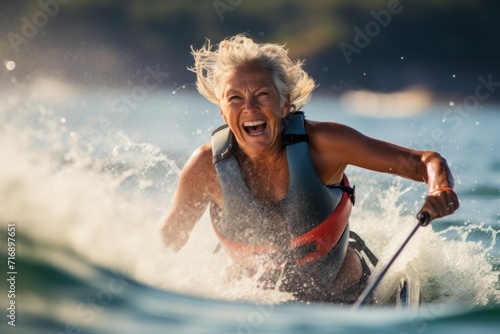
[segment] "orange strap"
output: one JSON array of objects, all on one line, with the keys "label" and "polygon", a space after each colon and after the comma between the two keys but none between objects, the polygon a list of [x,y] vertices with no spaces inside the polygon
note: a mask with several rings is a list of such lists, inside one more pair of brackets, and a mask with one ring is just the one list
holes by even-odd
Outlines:
[{"label": "orange strap", "polygon": [[267,256],[271,256],[279,253],[278,246],[272,245],[248,244],[236,242],[229,239],[221,234],[217,227],[213,224],[214,229],[216,234],[224,249],[228,250],[229,256],[242,265],[249,268],[258,267],[263,261],[263,259],[259,257]]},{"label": "orange strap", "polygon": [[[311,230],[301,235],[294,238],[290,241],[291,250],[296,250],[300,247],[310,244],[315,244],[316,250],[296,260],[297,265],[301,266],[315,261],[329,253],[339,241],[343,234],[348,223],[352,208],[352,203],[350,195],[345,190],[338,205],[330,215],[320,224]],[[254,267],[258,266],[267,260],[280,253],[279,248],[275,245],[249,244],[236,242],[229,239],[220,233],[214,221],[212,222],[215,232],[222,245],[233,259],[242,265],[249,267]],[[344,186],[350,187],[347,177],[344,174]]]},{"label": "orange strap", "polygon": [[349,217],[352,209],[352,203],[349,194],[344,192],[341,200],[337,207],[324,222],[320,224],[311,230],[291,240],[291,246],[293,250],[310,243],[315,243],[316,247],[316,251],[308,254],[301,258],[296,260],[297,265],[301,266],[315,261],[329,253],[338,242],[340,239],[347,226]]}]

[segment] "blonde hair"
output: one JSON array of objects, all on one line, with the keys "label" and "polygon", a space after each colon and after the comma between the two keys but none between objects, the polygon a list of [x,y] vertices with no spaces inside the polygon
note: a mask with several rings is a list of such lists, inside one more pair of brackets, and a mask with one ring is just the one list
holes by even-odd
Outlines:
[{"label": "blonde hair", "polygon": [[303,61],[293,61],[288,57],[286,49],[281,45],[267,43],[263,44],[258,44],[248,37],[242,34],[238,34],[223,41],[218,45],[218,50],[212,51],[212,46],[209,39],[201,49],[196,50],[192,47],[192,55],[194,56],[195,66],[189,69],[197,74],[197,88],[200,93],[213,103],[218,104],[223,90],[222,81],[224,74],[237,67],[252,64],[258,65],[270,70],[276,87],[280,93],[281,106],[285,102],[287,95],[290,94],[290,101],[293,111],[298,110],[306,104],[310,99],[315,86],[313,79],[303,70]]}]

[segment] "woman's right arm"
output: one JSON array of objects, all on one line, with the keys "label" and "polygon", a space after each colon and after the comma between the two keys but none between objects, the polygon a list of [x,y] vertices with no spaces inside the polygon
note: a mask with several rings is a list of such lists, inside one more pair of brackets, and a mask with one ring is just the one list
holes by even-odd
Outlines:
[{"label": "woman's right arm", "polygon": [[212,197],[214,187],[212,183],[216,181],[216,175],[212,163],[212,152],[210,144],[206,144],[197,149],[191,156],[185,165],[181,173],[177,190],[175,194],[172,206],[161,228],[162,236],[165,244],[177,252],[184,246],[187,241],[192,230],[205,211],[208,204]]}]

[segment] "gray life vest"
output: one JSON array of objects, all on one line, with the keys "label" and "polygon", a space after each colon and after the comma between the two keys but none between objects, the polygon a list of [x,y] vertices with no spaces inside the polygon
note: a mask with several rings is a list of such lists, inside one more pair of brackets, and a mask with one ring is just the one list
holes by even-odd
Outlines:
[{"label": "gray life vest", "polygon": [[220,127],[212,135],[213,162],[221,187],[224,204],[224,210],[211,203],[212,223],[215,231],[226,251],[242,266],[251,267],[262,265],[279,267],[285,263],[292,264],[293,275],[305,275],[309,277],[319,274],[333,283],[344,260],[348,245],[349,233],[348,221],[354,200],[354,189],[350,187],[345,175],[340,185],[328,186],[323,184],[318,176],[310,158],[308,140],[304,122],[304,112],[295,112],[283,120],[284,127],[282,140],[286,150],[289,173],[289,187],[285,198],[277,203],[265,203],[254,196],[250,191],[243,176],[235,151],[237,144],[231,131],[227,126]]}]

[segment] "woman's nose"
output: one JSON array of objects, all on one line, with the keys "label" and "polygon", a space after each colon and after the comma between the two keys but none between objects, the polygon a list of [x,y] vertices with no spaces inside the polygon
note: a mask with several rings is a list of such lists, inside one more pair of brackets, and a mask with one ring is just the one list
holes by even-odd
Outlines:
[{"label": "woman's nose", "polygon": [[248,99],[245,99],[244,107],[244,111],[250,113],[255,113],[258,109],[257,103],[256,99],[252,98]]}]

